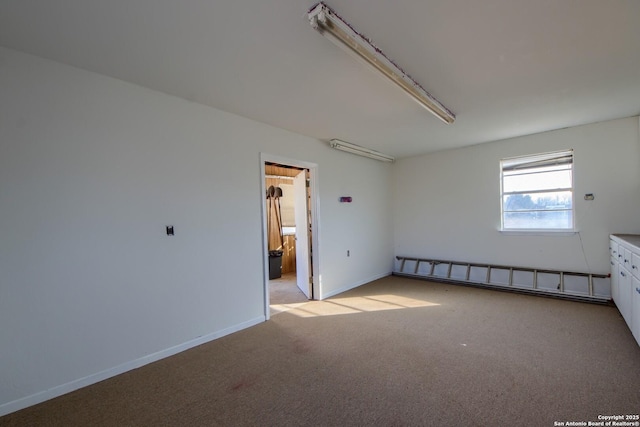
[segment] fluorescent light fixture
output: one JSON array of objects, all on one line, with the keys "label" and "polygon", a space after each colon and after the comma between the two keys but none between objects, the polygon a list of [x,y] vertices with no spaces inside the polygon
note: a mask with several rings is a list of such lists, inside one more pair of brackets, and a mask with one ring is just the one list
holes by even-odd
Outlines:
[{"label": "fluorescent light fixture", "polygon": [[384,55],[384,53],[369,40],[356,31],[330,8],[321,2],[316,5],[309,11],[308,16],[311,26],[334,43],[357,58],[362,60],[390,81],[394,83],[419,104],[444,122],[451,125],[455,120],[455,114],[448,109],[399,67]]},{"label": "fluorescent light fixture", "polygon": [[376,151],[372,150],[347,142],[337,139],[332,139],[329,143],[331,147],[339,150],[362,156],[381,161],[392,162],[395,160],[394,157],[383,154]]}]

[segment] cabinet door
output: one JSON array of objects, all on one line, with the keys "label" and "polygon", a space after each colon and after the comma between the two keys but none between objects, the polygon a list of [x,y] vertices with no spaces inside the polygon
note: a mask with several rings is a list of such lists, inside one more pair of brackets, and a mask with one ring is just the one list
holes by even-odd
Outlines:
[{"label": "cabinet door", "polygon": [[614,240],[610,240],[609,251],[610,249],[610,256],[613,258],[617,259],[618,251],[618,244]]},{"label": "cabinet door", "polygon": [[617,303],[618,308],[626,322],[630,327],[631,323],[631,296],[632,298],[631,289],[631,274],[619,263],[618,286],[618,293],[620,304]]},{"label": "cabinet door", "polygon": [[623,264],[623,259],[625,251],[624,247],[622,245],[618,245],[615,252],[616,253],[616,257],[618,261],[622,266]]},{"label": "cabinet door", "polygon": [[620,304],[619,295],[619,284],[618,286],[619,279],[619,275],[617,259],[612,256],[610,260],[611,268],[611,275],[610,279],[611,285],[611,293],[613,301],[618,305]]},{"label": "cabinet door", "polygon": [[631,287],[632,296],[631,300],[632,304],[631,314],[632,318],[631,329],[634,336],[640,345],[640,279],[633,276],[631,281],[632,289]]},{"label": "cabinet door", "polygon": [[624,267],[627,271],[632,272],[631,263],[632,265],[632,254],[631,250],[630,250],[621,246],[619,246],[619,251],[622,256],[621,260]]},{"label": "cabinet door", "polygon": [[631,255],[631,271],[632,275],[639,279],[640,279],[640,254],[633,252]]}]

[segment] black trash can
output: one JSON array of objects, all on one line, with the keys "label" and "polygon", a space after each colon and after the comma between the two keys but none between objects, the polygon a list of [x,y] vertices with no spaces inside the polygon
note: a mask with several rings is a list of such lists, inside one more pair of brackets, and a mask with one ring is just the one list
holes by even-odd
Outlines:
[{"label": "black trash can", "polygon": [[279,250],[269,251],[269,280],[280,278],[282,274],[282,259],[283,251]]}]

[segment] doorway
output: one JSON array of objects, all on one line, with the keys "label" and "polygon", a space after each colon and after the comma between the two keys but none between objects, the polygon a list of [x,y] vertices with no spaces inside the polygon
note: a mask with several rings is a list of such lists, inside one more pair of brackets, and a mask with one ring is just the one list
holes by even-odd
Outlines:
[{"label": "doorway", "polygon": [[263,193],[263,238],[265,249],[265,314],[267,319],[274,314],[318,296],[317,265],[317,241],[316,237],[317,207],[314,188],[314,176],[317,172],[316,165],[298,161],[273,157],[262,154],[261,159],[261,170]]}]

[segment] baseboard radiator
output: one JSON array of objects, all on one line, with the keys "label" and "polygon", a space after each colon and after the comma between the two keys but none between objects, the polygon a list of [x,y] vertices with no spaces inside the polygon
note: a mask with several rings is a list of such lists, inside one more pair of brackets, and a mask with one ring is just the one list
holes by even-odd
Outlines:
[{"label": "baseboard radiator", "polygon": [[606,304],[611,304],[611,295],[610,274],[597,274],[533,268],[476,263],[397,256],[393,275],[415,278],[448,283],[484,287],[521,293]]}]

